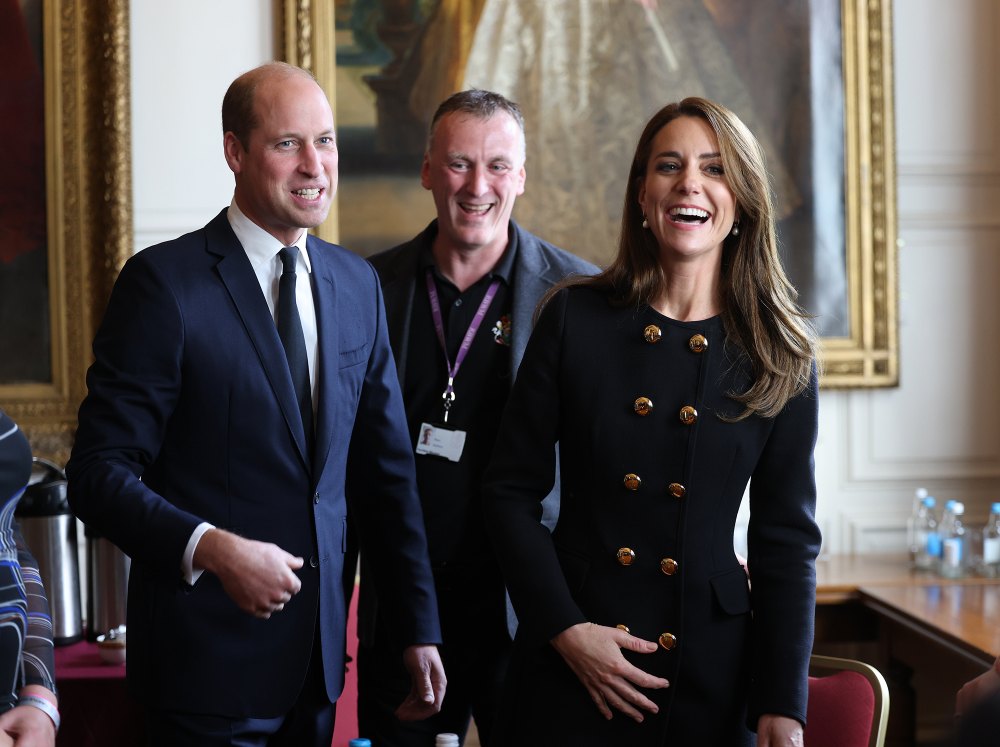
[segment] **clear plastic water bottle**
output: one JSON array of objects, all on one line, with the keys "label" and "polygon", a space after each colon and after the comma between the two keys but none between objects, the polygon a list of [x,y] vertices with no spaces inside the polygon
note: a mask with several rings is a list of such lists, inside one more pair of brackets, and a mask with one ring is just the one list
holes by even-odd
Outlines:
[{"label": "clear plastic water bottle", "polygon": [[982,532],[982,559],[980,569],[982,575],[988,577],[995,577],[1000,576],[1000,502],[994,502],[991,506],[991,511]]},{"label": "clear plastic water bottle", "polygon": [[907,520],[907,537],[909,556],[911,567],[917,567],[917,558],[924,543],[918,535],[918,526],[923,505],[923,500],[928,496],[928,492],[926,488],[920,487],[915,490],[911,512]]},{"label": "clear plastic water bottle", "polygon": [[940,527],[940,531],[942,538],[942,553],[940,565],[940,575],[950,578],[958,578],[966,575],[967,565],[967,552],[965,530],[963,523],[964,511],[964,503],[957,501],[948,501]]},{"label": "clear plastic water bottle", "polygon": [[941,553],[941,540],[938,530],[938,525],[935,514],[936,498],[928,495],[923,497],[916,517],[914,521],[914,545],[916,549],[913,563],[913,567],[919,570],[934,570]]}]

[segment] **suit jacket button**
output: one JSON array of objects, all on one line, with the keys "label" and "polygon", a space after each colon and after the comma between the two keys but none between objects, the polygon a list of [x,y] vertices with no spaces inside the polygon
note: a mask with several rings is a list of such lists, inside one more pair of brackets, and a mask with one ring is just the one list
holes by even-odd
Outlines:
[{"label": "suit jacket button", "polygon": [[658,326],[651,324],[646,326],[643,333],[643,337],[647,343],[655,343],[659,342],[662,336],[662,332]]},{"label": "suit jacket button", "polygon": [[669,651],[676,647],[677,643],[677,637],[668,632],[664,632],[659,637],[659,643],[663,649]]},{"label": "suit jacket button", "polygon": [[625,488],[631,491],[637,491],[641,484],[641,478],[637,475],[633,473],[629,473],[624,476],[623,483]]},{"label": "suit jacket button", "polygon": [[700,334],[695,334],[689,339],[688,344],[690,350],[695,353],[702,353],[708,348],[708,341],[706,337]]},{"label": "suit jacket button", "polygon": [[698,415],[697,410],[693,407],[688,405],[681,408],[679,415],[680,422],[686,425],[692,425],[697,421]]},{"label": "suit jacket button", "polygon": [[634,400],[634,411],[637,415],[644,416],[648,415],[653,408],[653,404],[652,400],[645,396],[641,396]]},{"label": "suit jacket button", "polygon": [[682,484],[675,482],[669,484],[668,489],[669,494],[676,498],[681,498],[685,496],[686,492],[686,488]]},{"label": "suit jacket button", "polygon": [[619,563],[624,566],[629,566],[635,561],[635,552],[630,548],[626,547],[618,548],[617,557]]},{"label": "suit jacket button", "polygon": [[312,555],[309,559],[309,566],[312,568],[317,568],[319,565],[319,561],[317,557]]},{"label": "suit jacket button", "polygon": [[318,504],[320,499],[320,495],[318,491],[314,494],[314,504]]},{"label": "suit jacket button", "polygon": [[661,571],[666,575],[671,576],[675,574],[678,568],[678,564],[677,561],[671,558],[663,558],[660,562]]}]

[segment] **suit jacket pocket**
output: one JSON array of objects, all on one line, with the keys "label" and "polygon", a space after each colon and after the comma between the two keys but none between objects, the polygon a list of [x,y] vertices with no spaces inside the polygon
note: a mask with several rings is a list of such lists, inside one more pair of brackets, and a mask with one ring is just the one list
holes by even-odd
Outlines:
[{"label": "suit jacket pocket", "polygon": [[356,345],[352,341],[344,340],[345,346],[339,352],[339,367],[342,369],[367,361],[370,351],[370,342],[364,342]]},{"label": "suit jacket pocket", "polygon": [[747,576],[741,567],[716,576],[710,579],[716,601],[725,613],[731,615],[740,615],[750,612],[751,606],[750,595]]}]

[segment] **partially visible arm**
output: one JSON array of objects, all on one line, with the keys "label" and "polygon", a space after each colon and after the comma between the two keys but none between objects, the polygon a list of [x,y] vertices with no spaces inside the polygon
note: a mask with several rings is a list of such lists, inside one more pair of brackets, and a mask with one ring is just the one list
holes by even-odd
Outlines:
[{"label": "partially visible arm", "polygon": [[50,693],[54,693],[56,689],[54,677],[55,670],[50,609],[45,589],[43,585],[37,561],[26,544],[19,525],[15,519],[12,528],[27,601],[27,627],[22,654],[25,682],[28,687],[37,686]]},{"label": "partially visible arm", "polygon": [[588,622],[570,592],[550,532],[542,523],[542,502],[554,485],[556,470],[556,443],[559,437],[561,400],[559,380],[568,291],[560,291],[544,308],[530,337],[504,412],[492,457],[484,477],[484,509],[486,522],[519,622],[519,636],[529,635],[533,642],[542,645],[574,625]]},{"label": "partially visible arm", "polygon": [[174,506],[142,481],[142,476],[161,450],[180,392],[185,329],[178,301],[156,266],[140,253],[127,262],[115,285],[104,318],[93,344],[95,361],[87,373],[88,393],[80,408],[78,428],[72,455],[66,470],[69,481],[68,498],[75,514],[100,534],[118,545],[126,554],[171,579],[179,579],[184,548],[201,519]]},{"label": "partially visible arm", "polygon": [[821,537],[815,518],[816,493],[813,452],[818,432],[818,379],[814,368],[809,386],[789,402],[774,420],[750,482],[750,519],[748,531],[748,554],[754,622],[752,673],[755,684],[750,696],[749,711],[751,720],[767,714],[782,716],[801,722],[805,722],[809,658],[812,650],[815,613],[815,559],[820,547]]},{"label": "partially visible arm", "polygon": [[979,703],[1000,690],[1000,657],[998,657],[991,668],[977,677],[965,683],[958,692],[956,698],[956,716],[962,716],[968,713]]},{"label": "partially visible arm", "polygon": [[[21,658],[26,683],[18,693],[20,697],[33,696],[50,703],[54,710],[58,712],[58,700],[55,692],[53,643],[49,605],[36,560],[25,542],[19,526],[15,521],[13,531],[27,599],[28,624]],[[16,737],[16,741],[9,742],[20,747],[51,747],[55,742],[56,727],[53,721],[47,713],[33,705],[19,705],[0,716],[0,732]]]}]

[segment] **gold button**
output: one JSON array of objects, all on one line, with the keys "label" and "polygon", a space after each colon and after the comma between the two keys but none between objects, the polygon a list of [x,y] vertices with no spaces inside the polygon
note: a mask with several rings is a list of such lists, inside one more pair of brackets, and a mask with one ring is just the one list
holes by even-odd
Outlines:
[{"label": "gold button", "polygon": [[641,416],[646,416],[653,408],[653,404],[652,400],[645,396],[641,396],[634,400],[634,409],[635,413]]},{"label": "gold button", "polygon": [[629,566],[634,562],[635,556],[635,552],[631,549],[627,547],[621,547],[617,552],[617,558],[619,563],[624,566]]},{"label": "gold button", "polygon": [[707,338],[700,334],[695,334],[689,339],[688,344],[690,350],[695,353],[702,353],[708,348],[708,342]]},{"label": "gold button", "polygon": [[623,483],[625,488],[631,491],[637,491],[641,484],[641,478],[637,475],[633,473],[629,473],[624,476]]},{"label": "gold button", "polygon": [[616,628],[623,631],[627,634],[630,634],[630,630],[629,627],[623,624],[617,624]]},{"label": "gold button", "polygon": [[661,571],[666,575],[671,576],[675,574],[678,568],[678,562],[671,558],[665,558],[660,561]]},{"label": "gold button", "polygon": [[679,418],[682,423],[686,425],[692,425],[697,421],[698,415],[697,410],[693,407],[688,405],[681,408],[679,415]]},{"label": "gold button", "polygon": [[668,651],[674,648],[677,644],[677,638],[672,634],[668,632],[664,632],[659,637],[659,643],[663,649]]},{"label": "gold button", "polygon": [[669,484],[668,491],[673,497],[678,498],[683,498],[686,494],[686,488],[682,484],[675,482]]},{"label": "gold button", "polygon": [[662,336],[662,333],[659,327],[651,324],[645,327],[643,334],[645,340],[649,343],[658,343]]}]

